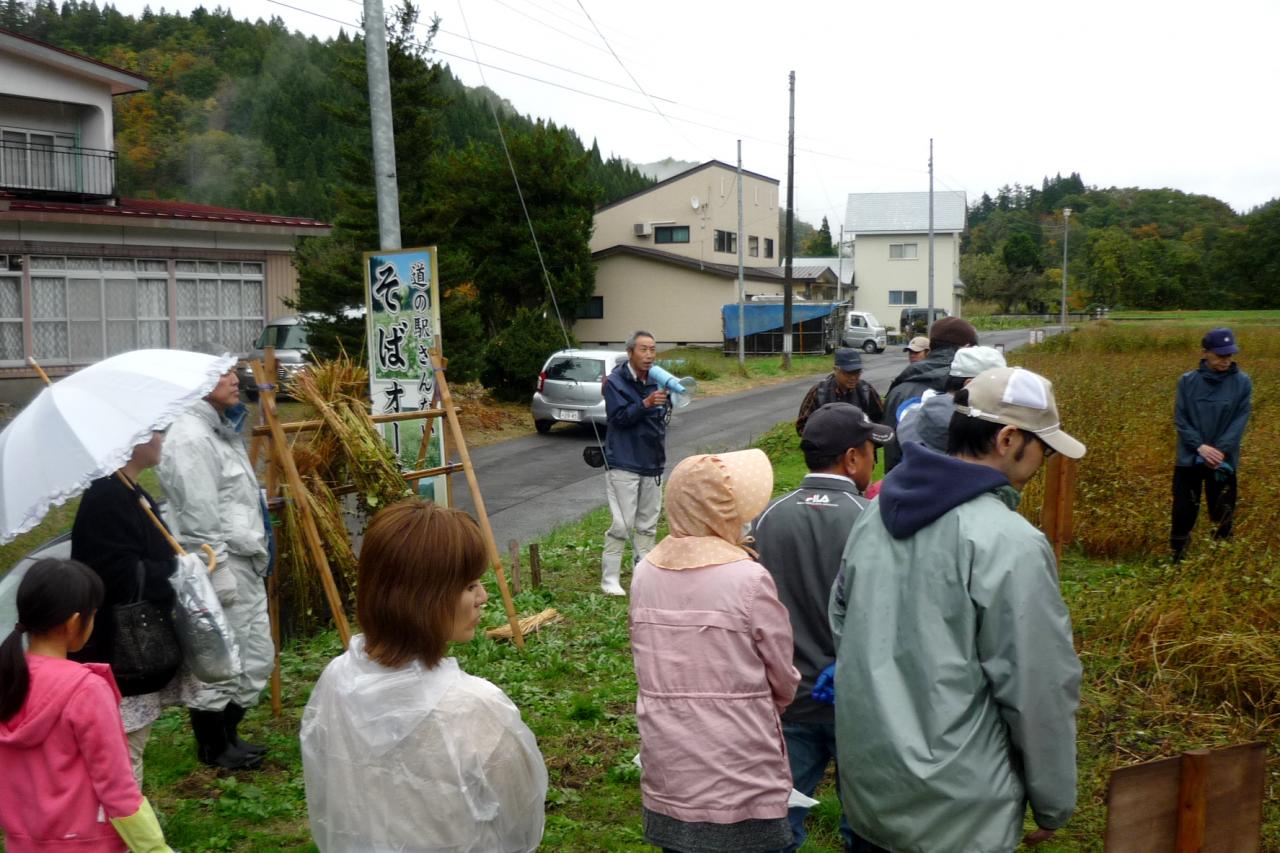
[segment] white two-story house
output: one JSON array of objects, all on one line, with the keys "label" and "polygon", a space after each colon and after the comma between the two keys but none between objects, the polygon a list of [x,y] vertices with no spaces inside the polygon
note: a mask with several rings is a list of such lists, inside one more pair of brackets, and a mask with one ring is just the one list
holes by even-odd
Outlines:
[{"label": "white two-story house", "polygon": [[[895,193],[855,193],[848,196],[845,226],[846,237],[852,232],[855,240],[854,260],[855,308],[871,312],[885,324],[898,329],[903,308],[927,309],[929,284],[928,268],[929,192],[899,192]],[[958,315],[963,289],[959,271],[960,244],[966,221],[966,197],[963,191],[934,192],[934,307]]]},{"label": "white two-story house", "polygon": [[[596,293],[575,321],[574,334],[586,346],[618,346],[637,328],[652,331],[661,346],[723,344],[722,305],[737,302],[738,226],[737,174],[734,167],[714,159],[597,209],[591,247],[596,267]],[[743,170],[744,289],[748,295],[782,295],[784,271],[779,267],[778,180]],[[792,271],[796,297],[817,300],[834,298],[836,276],[824,266],[798,266]]]},{"label": "white two-story house", "polygon": [[6,30],[0,30],[0,381],[0,391],[0,400],[27,397],[35,381],[25,359],[32,357],[54,375],[120,352],[146,347],[197,348],[217,345],[233,352],[247,351],[267,320],[289,311],[282,301],[298,290],[292,254],[298,236],[326,234],[330,226],[315,220],[177,202],[123,198],[117,192],[112,99],[146,90],[149,81],[138,75]]}]

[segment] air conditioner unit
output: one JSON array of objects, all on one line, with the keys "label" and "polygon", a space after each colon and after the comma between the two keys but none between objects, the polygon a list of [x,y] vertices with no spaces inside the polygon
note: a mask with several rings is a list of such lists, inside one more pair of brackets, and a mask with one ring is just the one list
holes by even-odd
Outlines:
[{"label": "air conditioner unit", "polygon": [[640,237],[646,237],[652,235],[652,225],[646,222],[634,223],[634,235]]}]

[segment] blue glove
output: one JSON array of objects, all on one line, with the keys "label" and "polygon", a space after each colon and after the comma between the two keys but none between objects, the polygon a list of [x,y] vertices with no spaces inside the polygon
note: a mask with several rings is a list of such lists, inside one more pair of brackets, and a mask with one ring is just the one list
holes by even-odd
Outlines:
[{"label": "blue glove", "polygon": [[836,665],[834,661],[822,671],[817,678],[810,695],[812,699],[823,704],[835,705],[835,688],[834,677]]}]

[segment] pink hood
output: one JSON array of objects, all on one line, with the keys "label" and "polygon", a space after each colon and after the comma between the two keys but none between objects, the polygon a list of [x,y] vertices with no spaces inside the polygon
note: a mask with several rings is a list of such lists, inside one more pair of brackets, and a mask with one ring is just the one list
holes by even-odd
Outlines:
[{"label": "pink hood", "polygon": [[127,849],[108,819],[133,815],[143,800],[133,775],[119,710],[120,695],[109,666],[27,654],[31,685],[26,702],[14,717],[0,724],[0,826],[4,828],[6,849],[11,853],[41,853],[64,850],[88,853],[113,853]]}]

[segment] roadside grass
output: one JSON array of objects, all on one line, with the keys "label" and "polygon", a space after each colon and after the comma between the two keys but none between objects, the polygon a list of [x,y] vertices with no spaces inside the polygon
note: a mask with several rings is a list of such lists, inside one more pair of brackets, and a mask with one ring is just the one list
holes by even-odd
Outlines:
[{"label": "roadside grass", "polygon": [[1215,323],[1246,325],[1259,324],[1270,324],[1280,320],[1280,310],[1265,309],[1263,310],[1173,310],[1169,311],[1131,310],[1112,311],[1108,315],[1108,319],[1114,321],[1171,323],[1205,325],[1205,331]]}]

